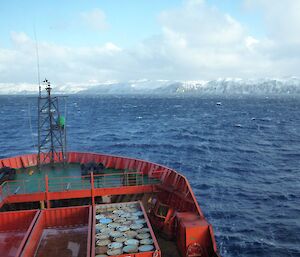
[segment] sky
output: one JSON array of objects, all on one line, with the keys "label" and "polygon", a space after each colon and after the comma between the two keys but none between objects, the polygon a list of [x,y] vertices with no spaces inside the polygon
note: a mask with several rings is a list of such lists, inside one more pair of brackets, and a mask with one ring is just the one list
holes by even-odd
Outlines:
[{"label": "sky", "polygon": [[300,76],[300,0],[275,1],[271,0],[150,0],[79,0],[75,1],[67,0],[21,1],[0,1],[0,85],[33,84],[37,82],[37,52],[39,57],[40,76],[61,85],[74,84],[94,84],[110,81],[123,81],[143,79],[158,80],[211,80],[221,78],[236,78],[251,79],[267,77],[281,77]]}]

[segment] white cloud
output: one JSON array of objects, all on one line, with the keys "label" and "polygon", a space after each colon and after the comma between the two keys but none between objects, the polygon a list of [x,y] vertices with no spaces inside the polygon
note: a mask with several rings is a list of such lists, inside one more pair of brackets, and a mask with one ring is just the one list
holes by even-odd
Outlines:
[{"label": "white cloud", "polygon": [[[273,1],[261,0],[245,1],[248,8],[254,11],[259,7],[265,18],[267,31],[266,36],[258,38],[248,33],[248,29],[233,17],[211,6],[204,0],[185,1],[182,6],[171,10],[167,10],[159,15],[159,22],[161,26],[161,33],[136,44],[133,48],[126,49],[113,42],[107,42],[101,46],[71,47],[50,42],[39,42],[41,77],[46,77],[57,84],[81,83],[86,84],[90,81],[99,82],[115,80],[119,81],[142,78],[176,80],[194,80],[203,79],[208,80],[223,77],[237,77],[246,78],[291,76],[290,75],[300,76],[299,65],[300,67],[300,35],[296,32],[300,30],[300,18],[295,14],[300,2],[288,0],[288,7]],[[28,35],[22,32],[11,32],[12,48],[0,48],[0,83],[34,83],[36,79],[36,62],[35,43]],[[108,27],[105,16],[101,10],[97,9],[89,13],[82,14],[82,16],[89,25],[96,29],[101,30]]]},{"label": "white cloud", "polygon": [[[169,64],[169,76],[174,79],[174,74],[176,74],[178,79],[213,79],[217,77],[232,77],[239,76],[243,77],[252,76],[258,76],[257,71],[259,67],[262,69],[268,64],[257,55],[254,48],[249,49],[249,38],[252,38],[252,42],[259,42],[252,36],[248,35],[245,28],[236,20],[228,14],[224,14],[215,8],[210,6],[203,1],[189,1],[183,7],[161,13],[160,20],[163,29],[160,42],[153,45],[147,43],[143,48],[143,53],[148,46],[148,51],[160,56]],[[249,74],[254,69],[255,73]]]},{"label": "white cloud", "polygon": [[[110,79],[116,75],[118,67],[114,63],[116,59],[120,61],[122,53],[122,49],[111,42],[107,42],[106,44],[92,47],[70,47],[48,42],[39,42],[40,71],[42,79],[44,76],[57,83],[80,82],[84,83],[93,80],[97,80],[101,81]],[[32,83],[36,82],[37,72],[36,48],[34,40],[24,33],[12,32],[11,37],[13,44],[13,48],[0,48],[0,83],[9,83],[13,82],[18,83]]]},{"label": "white cloud", "polygon": [[118,52],[122,51],[122,49],[116,45],[110,42],[109,42],[105,44],[105,49],[112,52]]},{"label": "white cloud", "polygon": [[300,0],[294,0],[276,1],[268,0],[245,0],[245,6],[251,11],[255,12],[259,11],[262,15],[264,23],[266,36],[261,42],[258,49],[261,55],[262,55],[271,62],[271,66],[273,73],[282,75],[283,76],[287,76],[300,75],[298,67],[300,66],[300,34],[298,33],[300,30]]},{"label": "white cloud", "polygon": [[300,33],[296,33],[300,31],[300,0],[287,0],[283,1],[265,0],[245,0],[245,6],[250,9],[254,9],[259,8],[263,15],[263,17],[267,30],[266,32],[268,37],[281,42],[300,43]]},{"label": "white cloud", "polygon": [[25,44],[29,42],[30,40],[30,38],[23,32],[18,33],[14,31],[12,31],[11,34],[11,38],[13,42],[13,43],[18,44]]},{"label": "white cloud", "polygon": [[88,26],[94,29],[99,30],[104,30],[108,28],[108,24],[106,20],[106,16],[104,12],[100,9],[93,9],[92,11],[86,12],[81,13],[81,16]]},{"label": "white cloud", "polygon": [[245,40],[246,45],[249,50],[254,50],[255,48],[255,44],[256,46],[259,42],[260,41],[251,36],[248,36]]},{"label": "white cloud", "polygon": [[230,15],[222,12],[204,0],[198,1],[190,0],[179,8],[168,10],[161,14],[159,19],[162,27],[162,34],[157,38],[140,46],[137,51],[149,61],[162,67],[163,77],[174,79],[214,79],[218,77],[240,77],[244,78],[271,77],[277,77],[294,75],[299,76],[300,72],[297,68],[300,64],[300,46],[298,42],[300,27],[300,0],[279,1],[267,0],[248,0],[248,8],[251,1],[251,8],[260,7],[266,24],[267,31],[265,36],[258,38],[250,34],[248,28]]}]

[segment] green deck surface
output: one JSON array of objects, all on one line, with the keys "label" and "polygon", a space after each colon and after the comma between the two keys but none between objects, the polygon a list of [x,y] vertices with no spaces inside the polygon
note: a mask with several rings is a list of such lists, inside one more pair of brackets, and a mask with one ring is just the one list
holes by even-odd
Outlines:
[{"label": "green deck surface", "polygon": [[[40,192],[45,191],[45,176],[48,175],[49,181],[49,192],[55,192],[72,190],[91,189],[90,177],[82,177],[81,172],[80,165],[72,163],[65,166],[57,165],[54,168],[49,165],[42,167],[41,171],[38,171],[37,167],[33,167],[17,170],[15,180],[2,184],[3,188],[3,195],[6,196],[13,194],[22,194]],[[117,169],[105,169],[103,175],[94,175],[94,184],[95,188],[105,188],[127,186],[157,184],[161,182],[157,179],[149,178],[148,176],[136,173],[136,171],[129,171]]]}]

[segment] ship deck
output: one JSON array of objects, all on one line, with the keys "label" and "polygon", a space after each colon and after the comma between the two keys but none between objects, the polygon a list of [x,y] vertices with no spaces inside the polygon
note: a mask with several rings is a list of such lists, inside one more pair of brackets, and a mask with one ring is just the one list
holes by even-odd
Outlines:
[{"label": "ship deck", "polygon": [[181,257],[181,256],[177,247],[175,241],[167,240],[160,235],[159,233],[155,233],[156,239],[157,237],[158,244],[159,244],[162,255],[162,256],[167,257]]},{"label": "ship deck", "polygon": [[[61,209],[65,218],[70,216],[64,211],[71,210],[71,206],[82,206],[77,208],[86,208],[91,210],[98,204],[114,203],[140,201],[147,214],[152,226],[159,232],[155,234],[161,250],[161,256],[168,257],[179,257],[178,249],[183,254],[187,245],[193,245],[193,251],[202,252],[205,247],[205,254],[196,255],[215,257],[218,255],[211,225],[207,223],[186,178],[172,169],[150,162],[137,159],[92,153],[69,152],[68,157],[68,164],[64,166],[56,163],[54,169],[48,164],[44,165],[40,171],[36,168],[37,162],[37,155],[24,155],[0,160],[0,167],[10,167],[16,169],[14,180],[8,180],[0,185],[0,213],[4,219],[10,218],[14,210],[17,216],[18,210],[31,209],[43,209],[39,212],[53,212],[57,209]],[[106,168],[103,172],[96,174],[92,173],[87,176],[82,176],[80,164],[87,164],[91,162],[102,163]],[[169,222],[181,222],[176,231],[172,231],[173,227]],[[192,214],[198,216],[196,221],[190,222],[189,218]],[[165,240],[174,235],[177,239],[173,241]],[[189,240],[183,246],[182,240]],[[0,222],[6,224],[10,229],[10,225],[6,222]],[[29,242],[38,242],[38,240],[29,240]],[[24,256],[33,257],[32,253]],[[67,218],[68,221],[78,220]],[[93,215],[87,215],[93,220]],[[49,219],[58,221],[62,219]],[[88,243],[90,247],[95,244]],[[87,253],[93,253],[89,249]],[[34,230],[28,229],[29,233]],[[25,249],[22,245],[20,250]]]}]

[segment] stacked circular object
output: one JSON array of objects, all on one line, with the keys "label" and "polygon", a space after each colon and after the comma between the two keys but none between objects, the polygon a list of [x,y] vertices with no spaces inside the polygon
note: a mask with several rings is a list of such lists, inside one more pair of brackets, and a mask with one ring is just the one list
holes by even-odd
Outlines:
[{"label": "stacked circular object", "polygon": [[137,203],[132,203],[130,204],[113,204],[110,206],[99,206],[96,210],[96,222],[95,249],[96,257],[109,256],[134,253],[150,251],[154,250],[153,241],[143,213]]}]

